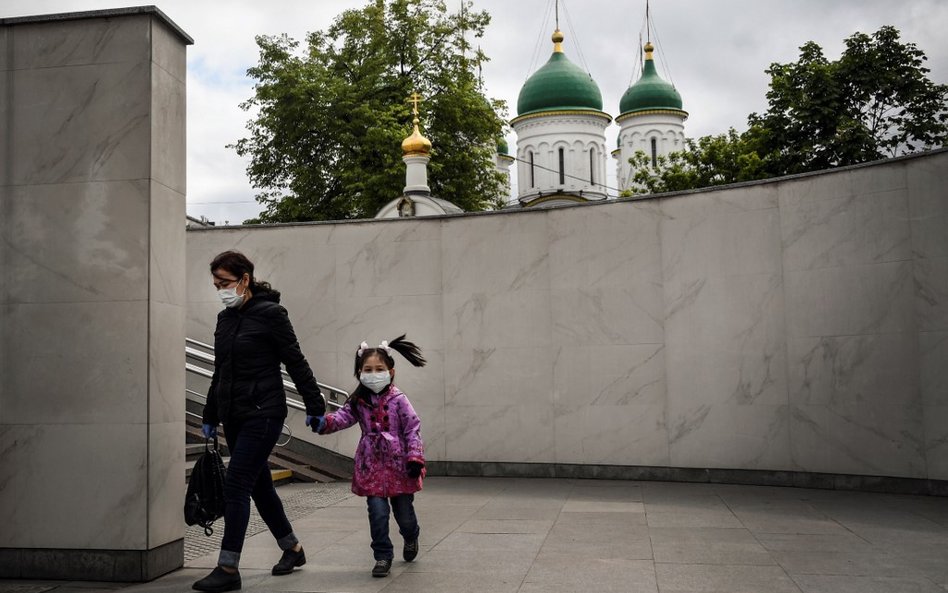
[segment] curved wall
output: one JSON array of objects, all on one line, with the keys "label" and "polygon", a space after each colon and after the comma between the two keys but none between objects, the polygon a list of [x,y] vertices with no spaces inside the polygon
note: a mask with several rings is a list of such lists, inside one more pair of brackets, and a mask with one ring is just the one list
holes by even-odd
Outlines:
[{"label": "curved wall", "polygon": [[[218,304],[205,267],[214,254],[228,248],[240,248],[256,262],[258,274],[282,290],[303,347],[322,381],[352,388],[352,353],[361,340],[377,343],[405,332],[425,349],[430,366],[419,370],[400,362],[395,379],[420,410],[429,459],[437,461],[582,464],[784,470],[948,480],[948,231],[948,151],[863,166],[708,191],[568,207],[431,218],[192,230],[188,232],[189,336],[210,340]],[[357,435],[348,431],[316,441],[351,455]],[[297,435],[306,434],[300,417],[289,419]]]}]

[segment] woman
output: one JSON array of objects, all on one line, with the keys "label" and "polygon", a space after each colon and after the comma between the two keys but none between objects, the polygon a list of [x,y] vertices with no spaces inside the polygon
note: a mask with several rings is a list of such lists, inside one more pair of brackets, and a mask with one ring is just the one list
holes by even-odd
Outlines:
[{"label": "woman", "polygon": [[305,564],[305,554],[291,527],[272,482],[267,460],[281,432],[287,409],[280,364],[284,364],[302,397],[306,408],[308,425],[325,414],[325,403],[314,376],[301,350],[285,308],[280,305],[280,293],[254,278],[254,265],[247,257],[235,250],[216,255],[210,265],[213,283],[225,308],[219,313],[214,338],[215,368],[203,415],[203,433],[208,438],[215,436],[218,423],[223,423],[230,456],[225,483],[225,525],[218,565],[208,576],[194,583],[193,588],[200,591],[219,592],[240,589],[239,561],[249,519],[251,498],[284,554],[272,570],[273,575],[290,574],[295,567]]}]

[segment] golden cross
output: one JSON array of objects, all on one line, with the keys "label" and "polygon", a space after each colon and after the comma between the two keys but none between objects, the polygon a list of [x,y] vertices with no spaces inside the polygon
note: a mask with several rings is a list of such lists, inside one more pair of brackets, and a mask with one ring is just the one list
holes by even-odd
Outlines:
[{"label": "golden cross", "polygon": [[418,112],[418,104],[422,99],[421,95],[414,91],[410,96],[409,101],[413,103],[413,113],[417,118]]}]

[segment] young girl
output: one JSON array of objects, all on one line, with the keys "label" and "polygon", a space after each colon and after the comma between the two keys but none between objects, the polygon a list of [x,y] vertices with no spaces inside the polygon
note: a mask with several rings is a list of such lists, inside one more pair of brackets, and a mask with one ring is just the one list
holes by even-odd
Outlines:
[{"label": "young girl", "polygon": [[409,563],[417,556],[419,529],[413,506],[413,493],[421,490],[426,468],[419,419],[408,399],[393,383],[395,362],[392,355],[396,351],[417,368],[426,364],[418,347],[402,335],[389,343],[384,341],[375,349],[362,342],[355,356],[355,375],[361,382],[343,408],[322,418],[314,418],[311,425],[315,432],[327,434],[347,428],[358,422],[362,433],[354,458],[355,464],[352,491],[358,496],[366,496],[375,565],[372,571],[372,577],[386,577],[393,561],[393,546],[389,536],[389,512],[390,506],[404,541],[403,558]]}]

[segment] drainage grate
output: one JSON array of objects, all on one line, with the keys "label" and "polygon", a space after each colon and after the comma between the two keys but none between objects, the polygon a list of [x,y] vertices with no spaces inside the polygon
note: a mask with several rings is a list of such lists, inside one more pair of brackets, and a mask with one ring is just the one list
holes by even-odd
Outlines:
[{"label": "drainage grate", "polygon": [[[332,505],[352,496],[349,482],[331,482],[329,483],[314,483],[306,488],[281,497],[287,517],[291,521],[304,517],[318,510]],[[223,533],[224,521],[220,519],[214,523],[214,533],[209,537],[204,534],[203,528],[196,526],[188,527],[185,534],[185,562],[219,550]],[[251,502],[251,514],[246,536],[251,537],[268,529]],[[42,593],[43,589],[35,591],[25,591],[22,593]],[[0,593],[8,593],[4,590],[0,589]]]}]

